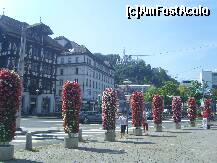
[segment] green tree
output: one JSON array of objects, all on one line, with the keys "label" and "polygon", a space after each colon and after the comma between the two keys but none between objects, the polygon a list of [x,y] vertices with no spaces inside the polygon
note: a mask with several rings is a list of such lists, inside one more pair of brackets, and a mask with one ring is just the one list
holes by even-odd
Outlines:
[{"label": "green tree", "polygon": [[200,101],[203,95],[203,91],[202,84],[200,83],[196,80],[191,82],[191,86],[189,87],[188,96],[189,97],[194,97],[198,106],[200,106]]},{"label": "green tree", "polygon": [[165,81],[172,81],[177,83],[177,81],[169,76],[167,73],[167,71],[159,67],[160,68],[152,68],[150,64],[146,64],[144,60],[134,60],[128,56],[124,58],[128,58],[127,61],[123,62],[120,56],[117,54],[102,55],[101,53],[94,53],[95,57],[102,62],[107,61],[109,62],[111,66],[115,69],[115,84],[123,84],[124,79],[128,79],[133,82],[131,83],[138,84],[153,84],[154,86],[159,87],[163,86]]},{"label": "green tree", "polygon": [[163,95],[164,99],[164,103],[167,108],[170,108],[172,101],[172,96],[177,96],[179,94],[178,91],[178,84],[172,81],[166,81],[165,83],[164,81],[164,85],[159,89],[160,94]]},{"label": "green tree", "polygon": [[158,88],[157,88],[153,86],[149,87],[148,89],[144,94],[144,98],[145,102],[152,102],[152,99],[155,94],[159,94],[159,92]]},{"label": "green tree", "polygon": [[182,100],[183,104],[186,102],[187,102],[188,98],[189,90],[189,88],[184,85],[182,85],[180,84],[178,88],[179,94]]},{"label": "green tree", "polygon": [[212,90],[211,88],[211,98],[216,101],[217,99],[217,88],[213,88]]}]

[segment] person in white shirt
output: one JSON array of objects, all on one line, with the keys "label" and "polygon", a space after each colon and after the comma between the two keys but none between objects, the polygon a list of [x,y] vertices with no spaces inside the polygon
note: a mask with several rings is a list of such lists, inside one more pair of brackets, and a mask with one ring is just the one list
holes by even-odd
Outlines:
[{"label": "person in white shirt", "polygon": [[148,123],[145,110],[144,109],[143,114],[142,124],[143,126],[145,135],[148,135]]},{"label": "person in white shirt", "polygon": [[126,126],[128,125],[127,122],[127,118],[125,114],[121,113],[118,119],[120,123],[121,133],[121,139],[125,134]]}]

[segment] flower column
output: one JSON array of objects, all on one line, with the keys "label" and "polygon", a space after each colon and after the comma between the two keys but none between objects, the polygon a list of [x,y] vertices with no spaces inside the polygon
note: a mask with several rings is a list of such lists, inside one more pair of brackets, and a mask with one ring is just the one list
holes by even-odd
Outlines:
[{"label": "flower column", "polygon": [[103,129],[108,131],[105,132],[105,140],[108,141],[115,141],[115,116],[117,109],[117,101],[118,103],[117,95],[116,90],[115,92],[112,88],[108,88],[103,92],[102,101],[102,121]]},{"label": "flower column", "polygon": [[174,96],[172,100],[172,104],[173,116],[174,121],[176,125],[176,129],[181,129],[181,123],[180,125],[181,119],[182,106],[182,102],[180,97],[178,96]]},{"label": "flower column", "polygon": [[196,112],[196,102],[194,98],[192,97],[190,97],[188,101],[188,119],[189,117],[191,127],[195,127]]},{"label": "flower column", "polygon": [[64,141],[65,148],[77,148],[78,146],[78,141],[79,123],[79,115],[81,104],[81,92],[79,84],[76,82],[65,81],[62,94],[62,101],[63,101],[62,105],[62,109],[63,125],[65,133],[68,133],[68,138],[65,138]]},{"label": "flower column", "polygon": [[16,129],[16,113],[18,112],[20,103],[21,93],[21,81],[19,77],[15,72],[3,69],[1,70],[0,71],[0,161],[12,159],[14,154],[14,147],[13,145],[9,145],[9,142],[14,138]]},{"label": "flower column", "polygon": [[157,132],[161,132],[162,130],[162,116],[164,108],[164,104],[163,97],[159,95],[155,95],[153,98],[152,103],[153,120],[154,122],[155,128]]},{"label": "flower column", "polygon": [[142,134],[142,128],[141,130],[143,114],[144,106],[144,98],[142,92],[135,92],[131,95],[131,99],[132,115],[132,123],[135,128],[134,131],[134,135],[139,136],[143,135]]},{"label": "flower column", "polygon": [[204,121],[203,125],[205,129],[210,129],[210,119],[209,119],[211,114],[210,101],[209,99],[205,99],[204,102],[203,118],[203,123]]}]

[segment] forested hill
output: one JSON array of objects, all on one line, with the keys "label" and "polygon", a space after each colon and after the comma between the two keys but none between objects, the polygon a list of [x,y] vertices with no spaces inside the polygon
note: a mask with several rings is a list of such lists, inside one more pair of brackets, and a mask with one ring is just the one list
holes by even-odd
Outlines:
[{"label": "forested hill", "polygon": [[170,77],[164,69],[160,68],[152,68],[150,64],[146,64],[144,60],[134,60],[130,58],[125,58],[124,60],[117,54],[102,55],[101,53],[95,53],[94,55],[98,58],[103,61],[107,61],[114,67],[115,71],[115,84],[123,84],[124,79],[129,79],[134,84],[152,84],[158,87],[162,86],[165,81],[172,81],[177,82],[176,80]]}]

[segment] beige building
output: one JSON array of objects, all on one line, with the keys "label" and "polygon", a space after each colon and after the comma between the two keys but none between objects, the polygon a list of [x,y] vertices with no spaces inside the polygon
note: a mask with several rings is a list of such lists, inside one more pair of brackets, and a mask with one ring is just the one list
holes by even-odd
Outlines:
[{"label": "beige building", "polygon": [[93,54],[85,47],[67,39],[67,38],[61,36],[54,39],[63,46],[65,50],[57,59],[57,70],[56,95],[56,99],[57,103],[56,107],[61,108],[61,94],[63,85],[66,80],[76,81],[80,84],[82,95],[83,101],[83,105],[82,109],[89,109],[87,110],[93,109],[96,104],[97,107],[97,102],[99,97],[102,93],[105,88],[114,87],[114,69],[107,63],[102,61]]}]

